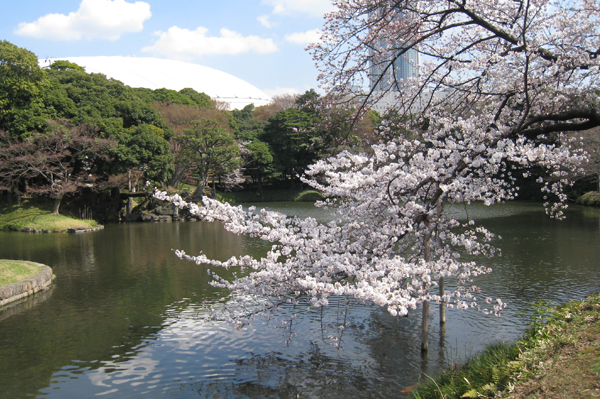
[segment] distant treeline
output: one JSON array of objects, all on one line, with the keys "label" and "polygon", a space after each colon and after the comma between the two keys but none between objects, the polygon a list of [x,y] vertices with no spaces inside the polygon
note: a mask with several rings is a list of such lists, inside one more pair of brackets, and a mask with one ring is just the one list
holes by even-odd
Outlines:
[{"label": "distant treeline", "polygon": [[15,195],[41,195],[54,198],[57,213],[62,198],[81,189],[105,190],[116,187],[133,191],[146,187],[180,187],[184,182],[199,186],[195,196],[200,196],[207,185],[215,183],[224,189],[252,184],[259,191],[264,184],[295,185],[306,166],[327,155],[344,148],[360,148],[368,146],[373,140],[373,131],[381,120],[375,111],[358,123],[350,124],[349,111],[334,110],[326,111],[317,106],[320,97],[313,89],[299,96],[287,95],[276,97],[271,104],[256,108],[251,104],[240,110],[228,110],[228,106],[190,88],[181,90],[133,88],[99,73],[86,73],[83,67],[67,61],[56,61],[48,68],[39,68],[36,54],[3,40],[0,44],[0,191],[7,191]]}]

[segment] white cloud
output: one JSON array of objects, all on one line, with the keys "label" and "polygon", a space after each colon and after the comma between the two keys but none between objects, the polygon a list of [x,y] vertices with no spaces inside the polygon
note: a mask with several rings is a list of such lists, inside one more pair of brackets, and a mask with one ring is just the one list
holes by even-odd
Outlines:
[{"label": "white cloud", "polygon": [[314,17],[322,17],[324,13],[335,10],[331,0],[262,0],[262,4],[266,4],[274,7],[273,12],[275,14],[305,14]]},{"label": "white cloud", "polygon": [[143,22],[151,17],[150,4],[143,2],[128,3],[124,0],[82,0],[78,10],[67,15],[61,14],[49,14],[41,17],[34,22],[28,23],[24,22],[19,24],[15,32],[19,35],[52,40],[76,40],[97,38],[115,41],[124,33],[139,32],[143,29]]},{"label": "white cloud", "polygon": [[305,46],[311,43],[315,43],[320,41],[321,33],[320,29],[315,29],[304,32],[301,32],[285,35],[285,39],[290,42],[304,46]]},{"label": "white cloud", "polygon": [[185,58],[191,55],[228,54],[233,55],[251,51],[263,54],[277,51],[277,47],[272,39],[267,39],[256,36],[244,36],[236,32],[223,28],[220,30],[221,37],[215,37],[207,36],[208,29],[203,27],[199,27],[194,31],[173,26],[166,32],[156,32],[159,38],[154,45],[145,47],[141,51],[165,55],[175,58]]},{"label": "white cloud", "polygon": [[296,95],[302,94],[300,90],[296,88],[287,88],[277,87],[274,89],[267,89],[263,90],[265,93],[272,97],[289,94]]},{"label": "white cloud", "polygon": [[270,29],[274,27],[276,25],[270,21],[268,15],[262,15],[257,18],[257,19],[263,27]]}]

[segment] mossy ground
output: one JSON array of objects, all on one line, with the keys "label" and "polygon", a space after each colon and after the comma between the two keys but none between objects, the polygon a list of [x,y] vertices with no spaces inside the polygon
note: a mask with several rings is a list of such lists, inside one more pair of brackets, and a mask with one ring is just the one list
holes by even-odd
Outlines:
[{"label": "mossy ground", "polygon": [[4,203],[0,203],[0,230],[21,230],[28,229],[40,231],[44,230],[53,231],[65,231],[71,228],[90,228],[96,226],[97,222],[90,220],[83,220],[61,214],[57,215],[52,214],[52,206],[51,202],[31,199],[24,199],[19,205]]},{"label": "mossy ground", "polygon": [[576,202],[581,205],[596,206],[600,206],[600,194],[599,192],[591,191],[593,192],[588,192],[580,197],[578,198]]},{"label": "mossy ground", "polygon": [[509,398],[514,399],[537,398],[553,399],[572,398],[600,398],[600,295],[593,295],[582,301],[573,302],[555,308],[542,303],[537,305],[530,328],[525,332],[523,339],[516,343],[496,343],[464,364],[447,370],[434,378],[427,378],[412,391],[413,396],[420,399],[439,398]]},{"label": "mossy ground", "polygon": [[40,271],[40,267],[26,262],[20,261],[4,260],[0,260],[0,286],[15,283],[19,281],[23,280],[36,274]]}]

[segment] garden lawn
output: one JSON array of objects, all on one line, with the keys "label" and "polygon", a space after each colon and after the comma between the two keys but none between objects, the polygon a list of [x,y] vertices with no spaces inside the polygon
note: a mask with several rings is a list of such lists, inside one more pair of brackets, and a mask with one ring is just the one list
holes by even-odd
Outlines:
[{"label": "garden lawn", "polygon": [[26,262],[20,261],[4,260],[0,260],[0,286],[15,283],[30,277],[36,274],[40,271],[40,267]]},{"label": "garden lawn", "polygon": [[54,215],[51,211],[51,204],[32,200],[24,200],[21,204],[17,205],[0,204],[0,230],[23,230],[28,229],[40,231],[44,230],[53,231],[65,231],[71,228],[91,228],[98,224],[92,220],[82,220],[63,215]]}]

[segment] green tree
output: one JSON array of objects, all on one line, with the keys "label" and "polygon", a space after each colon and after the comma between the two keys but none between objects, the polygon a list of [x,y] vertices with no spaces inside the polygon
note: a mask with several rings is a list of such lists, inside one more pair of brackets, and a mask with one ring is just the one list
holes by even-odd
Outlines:
[{"label": "green tree", "polygon": [[33,131],[42,131],[46,129],[46,114],[43,101],[45,91],[47,87],[46,72],[39,67],[36,55],[3,39],[0,43],[0,129],[9,132],[12,137],[19,138],[24,136]]},{"label": "green tree", "polygon": [[[137,94],[137,89],[133,89],[114,79],[108,79],[105,75],[96,73],[88,74],[78,69],[71,68],[49,69],[48,74],[53,89],[48,92],[46,99],[47,106],[51,106],[57,117],[70,119],[74,124],[87,123],[100,128],[99,133],[104,136],[113,136],[121,129],[125,129],[143,124],[148,124],[156,126],[164,130],[168,139],[172,133],[158,112],[157,112]],[[114,120],[108,123],[107,119],[121,119],[121,124]],[[111,131],[105,131],[103,127],[109,127]]]},{"label": "green tree", "polygon": [[193,196],[194,200],[199,200],[202,196],[204,188],[208,185],[209,180],[212,176],[214,182],[217,177],[225,174],[239,168],[241,164],[240,151],[239,147],[235,140],[234,135],[218,124],[216,120],[209,119],[202,120],[193,122],[194,127],[190,129],[185,129],[184,134],[176,138],[181,147],[180,156],[191,165],[198,180],[198,186]]},{"label": "green tree", "polygon": [[263,135],[267,122],[263,120],[255,120],[254,115],[255,108],[252,103],[239,110],[233,110],[231,113],[232,117],[231,124],[234,129],[236,136],[242,147],[242,156],[244,169],[246,174],[251,176],[254,183],[261,197],[263,196],[262,186],[264,180],[272,177],[273,173],[273,161],[274,159],[268,144],[258,139]]},{"label": "green tree", "polygon": [[291,108],[280,112],[269,120],[260,139],[265,142],[270,146],[274,159],[273,163],[274,173],[280,176],[284,179],[290,179],[293,186],[297,175],[302,174],[307,167],[318,159],[319,150],[315,144],[319,139],[314,128],[315,122],[315,118],[312,114],[293,108]]},{"label": "green tree", "polygon": [[207,109],[211,107],[211,100],[209,96],[204,93],[200,93],[191,88],[185,88],[179,91],[163,88],[153,90],[148,88],[133,88],[134,93],[141,99],[148,104],[159,103],[163,103],[185,105],[192,105],[198,107]]},{"label": "green tree", "polygon": [[262,200],[263,195],[263,191],[262,189],[264,178],[272,174],[273,155],[271,153],[268,144],[258,140],[254,140],[243,146],[243,151],[244,165],[246,172],[252,176],[253,181],[256,185]]},{"label": "green tree", "polygon": [[212,106],[211,98],[206,94],[202,92],[198,92],[191,88],[185,88],[181,90],[180,89],[179,93],[186,96],[190,99],[199,107],[208,109]]},{"label": "green tree", "polygon": [[134,91],[137,94],[146,102],[150,104],[156,102],[160,102],[173,104],[190,105],[196,105],[196,103],[187,96],[180,93],[175,90],[163,88],[158,89],[154,90],[145,88],[135,88]]},{"label": "green tree", "polygon": [[77,64],[75,63],[64,60],[60,60],[53,62],[49,67],[49,69],[54,70],[62,70],[60,71],[69,70],[76,70],[85,73],[85,69]]},{"label": "green tree", "polygon": [[165,139],[163,130],[155,126],[146,124],[142,124],[125,130],[122,134],[117,137],[119,144],[114,150],[113,154],[116,160],[113,167],[113,173],[128,173],[128,189],[133,190],[131,177],[141,174],[145,180],[160,183],[164,183],[171,172],[173,159],[170,150],[170,143]]},{"label": "green tree", "polygon": [[204,119],[210,119],[218,121],[219,125],[225,128],[229,127],[231,117],[227,112],[214,109],[209,109],[192,105],[187,105],[157,102],[151,105],[158,112],[159,112],[173,133],[174,138],[170,138],[171,150],[174,157],[173,171],[167,183],[169,186],[176,187],[190,176],[193,165],[184,157],[180,157],[181,146],[179,141],[175,138],[183,134],[184,130],[194,128],[193,122]]},{"label": "green tree", "polygon": [[254,119],[254,114],[255,108],[253,104],[249,104],[241,110],[234,110],[230,112],[232,117],[230,123],[238,140],[255,140],[262,134],[267,123],[266,121],[258,120]]}]

